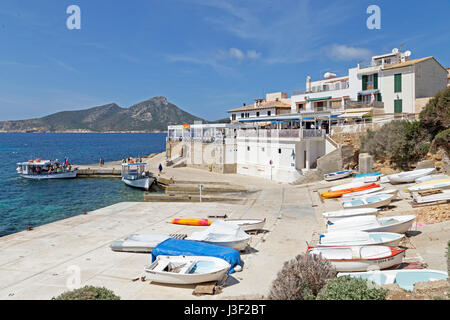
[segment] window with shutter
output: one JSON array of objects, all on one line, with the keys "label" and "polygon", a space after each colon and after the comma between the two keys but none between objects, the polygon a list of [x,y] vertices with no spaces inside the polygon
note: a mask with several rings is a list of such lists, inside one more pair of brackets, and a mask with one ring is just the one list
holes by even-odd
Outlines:
[{"label": "window with shutter", "polygon": [[362,90],[367,90],[367,85],[368,79],[367,75],[363,75],[362,78]]},{"label": "window with shutter", "polygon": [[378,89],[378,74],[374,74],[373,77],[373,89]]},{"label": "window with shutter", "polygon": [[402,92],[402,74],[395,74],[394,77],[394,92]]}]

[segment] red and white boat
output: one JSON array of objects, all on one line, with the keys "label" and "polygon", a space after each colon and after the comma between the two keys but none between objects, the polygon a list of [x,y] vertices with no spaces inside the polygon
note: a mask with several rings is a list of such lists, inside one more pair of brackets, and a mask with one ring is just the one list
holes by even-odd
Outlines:
[{"label": "red and white boat", "polygon": [[343,246],[339,247],[309,247],[306,254],[311,254],[320,255],[331,262],[338,272],[352,272],[374,270],[387,269],[401,264],[404,256],[405,256],[405,250],[398,247],[386,246]]}]

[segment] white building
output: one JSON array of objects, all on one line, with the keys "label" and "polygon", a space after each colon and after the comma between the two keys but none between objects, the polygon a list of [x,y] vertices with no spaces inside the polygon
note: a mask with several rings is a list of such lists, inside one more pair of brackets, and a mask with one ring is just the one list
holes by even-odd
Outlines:
[{"label": "white building", "polygon": [[280,92],[266,94],[266,99],[255,99],[254,104],[248,105],[245,104],[241,107],[227,111],[230,115],[230,119],[233,123],[243,119],[251,119],[258,118],[266,116],[274,116],[283,114],[290,113],[291,109],[291,105],[290,100],[287,93]]},{"label": "white building", "polygon": [[342,111],[347,108],[360,107],[371,107],[386,114],[398,114],[403,113],[416,114],[418,109],[416,105],[417,99],[430,98],[447,85],[448,71],[433,57],[411,60],[409,52],[401,53],[395,48],[392,53],[372,57],[372,63],[367,66],[358,65],[348,70],[348,75],[339,78],[334,74],[326,73],[324,79],[312,82],[309,76],[306,81],[306,90],[302,92],[294,92],[291,97],[291,112],[306,111]]}]

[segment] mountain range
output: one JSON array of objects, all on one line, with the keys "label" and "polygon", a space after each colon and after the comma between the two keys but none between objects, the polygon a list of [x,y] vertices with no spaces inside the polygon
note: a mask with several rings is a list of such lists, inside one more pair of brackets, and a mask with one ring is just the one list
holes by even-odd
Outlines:
[{"label": "mountain range", "polygon": [[195,121],[209,122],[184,111],[175,105],[167,101],[166,97],[158,96],[134,105],[128,108],[123,108],[114,103],[82,110],[72,111],[65,111],[56,113],[40,118],[26,120],[8,121],[4,121],[0,122],[0,132],[157,132],[166,131],[168,125],[177,125],[185,123],[192,123]]}]

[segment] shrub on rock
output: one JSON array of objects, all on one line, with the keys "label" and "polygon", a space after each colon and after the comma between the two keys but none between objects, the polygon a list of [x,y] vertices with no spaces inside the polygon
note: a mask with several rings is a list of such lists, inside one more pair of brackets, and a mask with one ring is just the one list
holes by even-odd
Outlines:
[{"label": "shrub on rock", "polygon": [[65,292],[58,296],[51,299],[53,300],[120,300],[120,297],[114,294],[114,292],[108,289],[103,287],[85,286],[85,287],[66,292]]},{"label": "shrub on rock", "polygon": [[268,298],[272,300],[313,300],[317,294],[326,284],[328,280],[335,277],[337,273],[336,271],[329,261],[317,255],[299,255],[291,260],[284,263],[282,270],[278,273],[277,277],[273,282]]},{"label": "shrub on rock", "polygon": [[349,276],[344,276],[329,281],[325,288],[317,295],[317,300],[386,300],[388,290],[379,287],[375,284],[364,279],[358,278],[353,278]]}]

